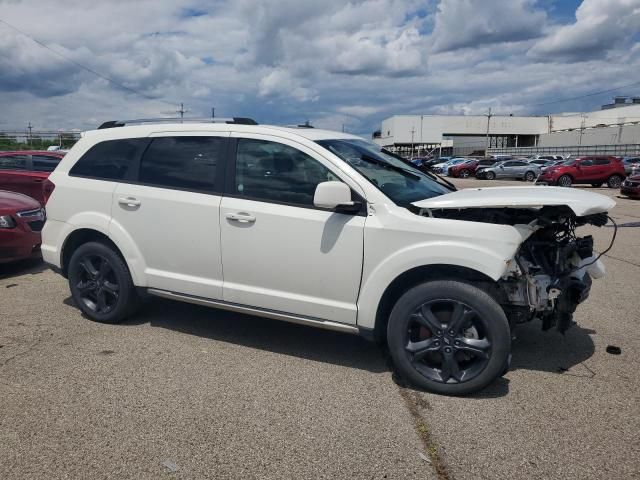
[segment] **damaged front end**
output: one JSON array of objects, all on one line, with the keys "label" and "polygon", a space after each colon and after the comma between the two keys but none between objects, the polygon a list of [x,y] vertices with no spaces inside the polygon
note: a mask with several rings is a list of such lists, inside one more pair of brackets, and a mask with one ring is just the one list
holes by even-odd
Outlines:
[{"label": "damaged front end", "polygon": [[573,315],[578,304],[582,303],[589,295],[592,279],[602,277],[605,273],[603,265],[593,251],[593,240],[591,236],[578,237],[575,232],[577,227],[588,224],[600,227],[607,223],[608,218],[605,213],[577,217],[570,212],[558,211],[558,207],[545,207],[551,211],[543,212],[535,222],[535,231],[524,241],[499,284],[503,291],[506,302],[503,306],[513,322],[520,323],[537,318],[541,318],[543,331],[555,327],[561,332],[565,332],[573,323]]},{"label": "damaged front end", "polygon": [[543,329],[555,327],[563,333],[572,325],[575,308],[589,296],[592,278],[601,278],[604,274],[604,266],[598,259],[611,248],[615,240],[616,226],[609,248],[595,257],[593,250],[593,238],[589,235],[582,237],[576,236],[576,229],[582,225],[604,226],[610,219],[607,213],[615,206],[615,202],[607,196],[575,189],[552,187],[498,187],[467,189],[413,203],[414,213],[430,217],[513,226],[520,234],[522,242],[514,257],[509,261],[505,272],[497,283],[499,301],[512,323],[522,323],[539,317],[542,321]]},{"label": "damaged front end", "polygon": [[523,241],[514,258],[509,262],[506,272],[497,283],[500,303],[512,323],[523,323],[537,318],[541,319],[543,330],[547,330],[555,326],[560,332],[565,332],[573,323],[573,315],[577,306],[589,296],[592,278],[600,278],[605,274],[604,266],[594,254],[592,236],[577,237],[576,228],[585,225],[604,226],[609,218],[606,212],[577,216],[573,210],[566,206],[545,206],[540,208],[502,208],[422,209],[414,213],[432,217],[477,222],[510,225],[520,231]]}]

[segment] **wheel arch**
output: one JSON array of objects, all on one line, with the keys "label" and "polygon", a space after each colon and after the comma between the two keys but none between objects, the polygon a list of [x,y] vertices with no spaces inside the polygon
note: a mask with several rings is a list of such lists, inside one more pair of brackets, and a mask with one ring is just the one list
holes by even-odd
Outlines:
[{"label": "wheel arch", "polygon": [[136,279],[136,275],[126,258],[117,244],[105,233],[99,230],[91,228],[79,228],[74,230],[66,237],[61,250],[61,269],[64,276],[68,277],[68,269],[69,263],[74,251],[83,244],[90,242],[99,242],[107,245],[115,251],[123,260],[129,269],[135,284],[137,285]]},{"label": "wheel arch", "polygon": [[435,280],[453,280],[471,284],[482,289],[498,300],[499,290],[496,281],[487,275],[477,270],[465,266],[450,264],[432,264],[414,267],[398,275],[387,285],[378,302],[375,315],[372,332],[373,339],[377,342],[384,342],[386,335],[386,330],[391,310],[400,296],[409,289],[424,282]]}]

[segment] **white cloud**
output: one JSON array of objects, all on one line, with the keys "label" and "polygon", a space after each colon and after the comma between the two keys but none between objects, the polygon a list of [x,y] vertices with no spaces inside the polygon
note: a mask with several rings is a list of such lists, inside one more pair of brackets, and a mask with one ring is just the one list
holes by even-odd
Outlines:
[{"label": "white cloud", "polygon": [[438,52],[450,51],[462,48],[475,47],[480,45],[527,40],[539,36],[546,22],[546,15],[544,11],[534,8],[534,0],[441,0],[435,18],[435,27],[433,33],[433,51]]},{"label": "white cloud", "polygon": [[608,52],[625,43],[638,42],[637,36],[640,31],[640,0],[584,0],[576,12],[576,22],[556,29],[552,34],[535,44],[529,52],[530,56],[543,59],[547,61],[577,61],[604,57]]},{"label": "white cloud", "polygon": [[[183,102],[193,116],[209,116],[213,106],[219,116],[254,116],[258,121],[289,124],[310,120],[316,125],[365,133],[378,128],[380,120],[391,114],[443,112],[484,112],[490,105],[495,111],[548,113],[529,106],[550,99],[573,96],[626,83],[640,70],[637,0],[585,1],[578,11],[576,24],[561,26],[552,9],[542,10],[550,2],[474,0],[379,0],[326,0],[322,2],[287,0],[113,0],[86,7],[80,0],[0,0],[1,17],[68,57],[154,99],[126,92],[58,57],[27,38],[0,24],[0,102],[3,114],[1,128],[24,128],[28,121],[45,128],[92,127],[107,119],[155,117]],[[585,101],[559,105],[558,109],[592,108],[601,99],[591,98]],[[575,49],[594,36],[599,41],[590,43],[585,57]],[[569,67],[561,63],[567,59],[581,63]]]}]

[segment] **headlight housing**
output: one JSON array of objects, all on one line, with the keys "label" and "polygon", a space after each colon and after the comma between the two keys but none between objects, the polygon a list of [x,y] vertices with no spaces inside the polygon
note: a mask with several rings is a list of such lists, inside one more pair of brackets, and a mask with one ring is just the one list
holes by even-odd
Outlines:
[{"label": "headlight housing", "polygon": [[11,216],[5,215],[4,216],[0,216],[0,229],[4,228],[6,229],[11,228],[15,228],[16,224],[14,220]]}]

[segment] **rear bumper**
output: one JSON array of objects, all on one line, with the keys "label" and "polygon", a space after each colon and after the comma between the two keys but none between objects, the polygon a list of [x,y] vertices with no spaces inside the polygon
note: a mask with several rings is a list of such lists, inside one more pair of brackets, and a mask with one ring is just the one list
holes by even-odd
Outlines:
[{"label": "rear bumper", "polygon": [[43,260],[53,268],[61,269],[61,247],[63,243],[68,225],[64,222],[48,219],[42,231],[42,245],[41,247]]}]

